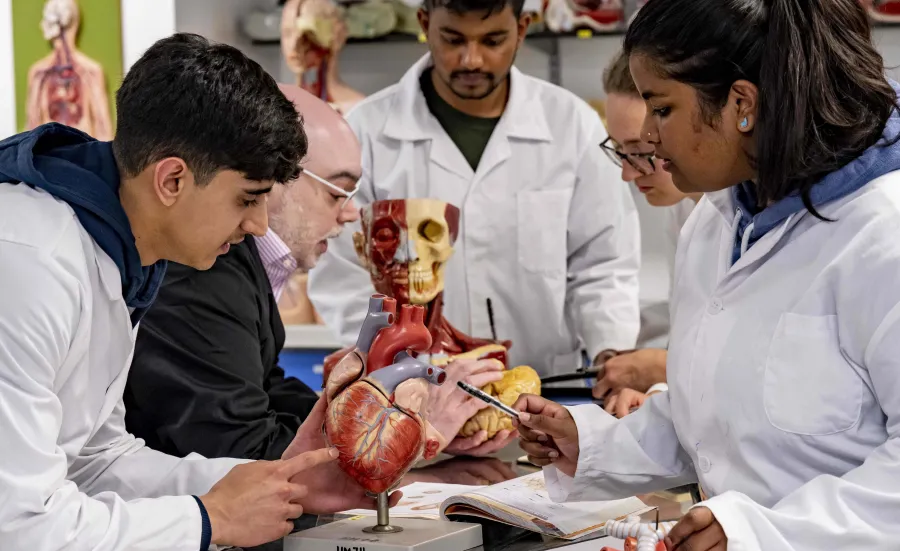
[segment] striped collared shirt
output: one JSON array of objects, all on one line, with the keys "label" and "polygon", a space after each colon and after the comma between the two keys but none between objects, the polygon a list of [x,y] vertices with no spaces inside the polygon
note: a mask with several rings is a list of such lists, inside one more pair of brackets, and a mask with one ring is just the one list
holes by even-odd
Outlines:
[{"label": "striped collared shirt", "polygon": [[264,268],[277,301],[280,297],[289,278],[298,267],[297,261],[292,255],[290,249],[276,233],[270,227],[264,237],[255,239]]}]

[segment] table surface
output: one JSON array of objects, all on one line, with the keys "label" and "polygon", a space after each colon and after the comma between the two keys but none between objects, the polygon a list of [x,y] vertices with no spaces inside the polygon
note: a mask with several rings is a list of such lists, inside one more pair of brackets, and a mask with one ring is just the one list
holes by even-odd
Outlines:
[{"label": "table surface", "polygon": [[[404,484],[419,481],[474,485],[492,484],[539,471],[536,466],[516,462],[524,453],[515,442],[491,457],[481,458],[466,458],[443,455],[425,462],[411,472]],[[598,538],[597,534],[589,535],[580,540],[570,541],[544,536],[525,530],[487,521],[482,523],[486,551],[542,551]],[[677,520],[690,508],[693,502],[689,493],[680,491],[670,491],[637,496],[654,510],[643,515],[642,519],[647,522]],[[339,520],[333,516],[322,516],[316,521],[319,525]]]}]

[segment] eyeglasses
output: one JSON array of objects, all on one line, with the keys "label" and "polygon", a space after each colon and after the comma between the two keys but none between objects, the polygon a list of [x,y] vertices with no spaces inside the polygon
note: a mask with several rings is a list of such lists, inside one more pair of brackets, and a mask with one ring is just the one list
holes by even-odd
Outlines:
[{"label": "eyeglasses", "polygon": [[656,158],[654,153],[645,153],[633,152],[625,153],[608,144],[613,138],[609,137],[599,145],[607,155],[617,166],[621,167],[624,160],[627,161],[632,167],[640,172],[644,175],[649,175],[655,172],[656,169],[654,161]]},{"label": "eyeglasses", "polygon": [[333,184],[330,182],[306,169],[301,169],[303,173],[326,186],[336,192],[345,197],[340,206],[340,210],[343,210],[359,190],[359,182],[351,192],[349,192],[342,188]]}]

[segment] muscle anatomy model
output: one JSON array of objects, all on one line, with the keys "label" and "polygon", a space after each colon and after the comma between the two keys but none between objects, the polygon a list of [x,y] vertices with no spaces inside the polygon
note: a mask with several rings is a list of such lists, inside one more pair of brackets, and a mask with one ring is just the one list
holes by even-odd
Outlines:
[{"label": "muscle anatomy model", "polygon": [[76,39],[80,23],[79,9],[76,0],[46,0],[41,25],[44,36],[52,45],[53,51],[30,68],[28,76],[27,114],[26,129],[31,129],[48,122],[57,122],[83,131],[99,140],[112,140],[113,133],[109,103],[107,99],[105,77],[101,66],[77,50]]},{"label": "muscle anatomy model", "polygon": [[[431,336],[428,348],[418,351],[416,358],[439,367],[447,367],[455,359],[495,359],[507,367],[507,352],[512,342],[473,337],[455,328],[443,315],[444,268],[452,254],[459,227],[460,213],[456,206],[434,199],[378,200],[362,209],[362,231],[354,234],[354,244],[361,263],[369,272],[376,292],[392,298],[402,305],[414,305],[424,309],[424,324]],[[502,380],[488,385],[483,390],[511,406],[521,393],[540,394],[539,375],[530,366],[520,366],[506,372]],[[464,425],[459,434],[464,437],[471,436],[484,429],[490,438],[500,431],[512,429],[511,418],[493,408],[486,408],[474,416]],[[345,348],[325,359],[325,377],[328,381],[331,368],[348,352]]]}]

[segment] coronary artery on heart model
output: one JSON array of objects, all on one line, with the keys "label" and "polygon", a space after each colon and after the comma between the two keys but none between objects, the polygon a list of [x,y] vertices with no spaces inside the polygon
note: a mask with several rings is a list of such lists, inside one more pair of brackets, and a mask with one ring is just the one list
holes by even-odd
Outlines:
[{"label": "coronary artery on heart model", "polygon": [[385,492],[394,487],[419,459],[433,457],[443,446],[442,437],[423,417],[422,412],[426,410],[429,385],[442,385],[447,375],[441,368],[417,360],[412,355],[431,347],[431,336],[424,324],[424,308],[414,305],[403,305],[397,315],[396,300],[382,295],[373,295],[355,347],[333,369],[326,382],[325,393],[328,406],[323,429],[328,443],[340,452],[338,461],[342,469],[368,491],[375,494]]}]

